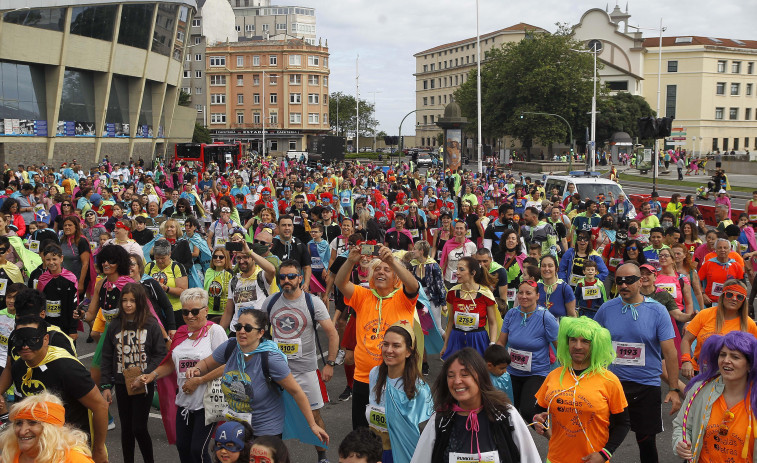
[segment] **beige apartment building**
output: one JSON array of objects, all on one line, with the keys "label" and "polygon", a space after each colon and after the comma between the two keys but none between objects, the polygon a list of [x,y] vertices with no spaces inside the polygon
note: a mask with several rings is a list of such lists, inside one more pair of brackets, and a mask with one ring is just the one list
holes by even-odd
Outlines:
[{"label": "beige apartment building", "polygon": [[[436,123],[443,116],[445,106],[452,101],[455,90],[467,80],[470,71],[476,68],[477,57],[476,44],[476,37],[440,45],[415,54],[416,68],[414,75],[416,80],[416,126],[415,137],[417,145],[432,148],[438,147],[438,135],[442,133]],[[517,42],[525,37],[526,31],[547,32],[543,29],[523,23],[521,23],[496,31],[481,35],[480,40],[482,63],[487,51],[510,42]]]},{"label": "beige apartment building", "polygon": [[[667,146],[675,144],[695,153],[706,153],[716,150],[741,153],[747,151],[757,151],[757,66],[757,41],[695,36],[680,36],[676,37],[663,37],[662,46],[661,101],[661,114],[675,117],[674,127],[679,129],[674,139],[668,139]],[[645,50],[643,96],[654,109],[657,101],[658,68],[659,58],[659,38],[647,38],[644,43]]]},{"label": "beige apartment building", "polygon": [[208,127],[214,141],[240,141],[247,144],[249,149],[261,151],[264,129],[269,152],[275,155],[291,150],[307,150],[309,137],[327,133],[330,128],[328,118],[328,102],[329,54],[327,45],[311,45],[300,39],[284,40],[252,40],[208,46],[206,50],[207,88],[205,105],[208,113]]}]

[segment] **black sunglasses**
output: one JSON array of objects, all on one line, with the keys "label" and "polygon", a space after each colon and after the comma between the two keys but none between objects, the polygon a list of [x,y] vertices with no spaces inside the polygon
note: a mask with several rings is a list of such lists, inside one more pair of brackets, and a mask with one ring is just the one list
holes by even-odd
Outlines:
[{"label": "black sunglasses", "polygon": [[300,276],[300,274],[298,273],[288,273],[284,274],[280,273],[278,276],[280,281],[290,280],[294,280]]},{"label": "black sunglasses", "polygon": [[640,276],[632,275],[623,277],[619,276],[615,276],[615,282],[617,286],[620,286],[624,284],[629,285],[631,285],[635,283],[640,280]]},{"label": "black sunglasses", "polygon": [[240,332],[243,328],[246,332],[250,333],[254,330],[263,330],[262,328],[258,328],[251,325],[252,324],[248,324],[242,325],[241,323],[237,323],[233,326],[235,330],[235,331]]},{"label": "black sunglasses", "polygon": [[225,259],[225,256],[223,255],[215,255],[214,254],[213,259],[221,260]]},{"label": "black sunglasses", "polygon": [[631,246],[626,248],[629,250],[635,251],[639,249],[635,246]]},{"label": "black sunglasses", "polygon": [[201,310],[203,310],[205,307],[201,308],[189,309],[181,309],[182,315],[186,317],[190,315],[190,313],[194,316],[198,316]]}]

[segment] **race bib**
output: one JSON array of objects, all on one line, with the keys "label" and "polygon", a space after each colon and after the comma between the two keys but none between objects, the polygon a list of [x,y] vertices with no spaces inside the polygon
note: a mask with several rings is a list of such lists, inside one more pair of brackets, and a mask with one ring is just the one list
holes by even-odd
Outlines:
[{"label": "race bib", "polygon": [[190,368],[195,367],[199,363],[200,359],[184,358],[180,358],[178,364],[178,378],[182,379],[186,379],[186,371]]},{"label": "race bib", "polygon": [[647,242],[649,241],[649,238],[651,230],[650,228],[642,228],[641,231],[641,240]]},{"label": "race bib", "polygon": [[467,238],[471,238],[472,236],[472,229],[471,231],[470,229],[466,231],[466,236]]},{"label": "race bib", "polygon": [[7,288],[8,282],[8,280],[6,279],[0,279],[0,296],[5,296]]},{"label": "race bib", "polygon": [[0,345],[7,347],[8,345],[8,337],[5,335],[1,335],[0,333]]},{"label": "race bib", "polygon": [[526,372],[531,372],[532,364],[532,352],[525,351],[519,350],[513,348],[509,348],[510,355],[512,360],[510,365],[515,369]]},{"label": "race bib", "polygon": [[419,238],[420,234],[418,229],[409,229],[410,233],[413,238]]},{"label": "race bib", "polygon": [[37,240],[29,240],[29,250],[34,253],[39,253],[40,242]]},{"label": "race bib", "polygon": [[457,283],[458,279],[457,271],[455,269],[452,274],[450,279],[451,283]]},{"label": "race bib", "polygon": [[97,248],[97,243],[93,241],[90,241],[90,247],[91,251],[95,251]]},{"label": "race bib", "polygon": [[148,226],[146,227],[149,231],[150,229],[154,234],[159,232],[159,226]]},{"label": "race bib", "polygon": [[599,287],[595,286],[582,287],[582,295],[584,300],[592,300],[601,298],[601,292]]},{"label": "race bib", "polygon": [[489,452],[485,452],[480,454],[480,458],[478,454],[474,454],[458,453],[450,452],[449,457],[449,463],[500,463],[498,452],[496,451],[491,451]]},{"label": "race bib", "polygon": [[[714,296],[718,297],[722,295],[724,286],[724,283],[719,283],[713,282],[711,290],[713,296]],[[4,288],[3,290],[3,295],[4,293]]]},{"label": "race bib", "polygon": [[275,340],[279,348],[287,357],[293,359],[300,358],[302,355],[302,340],[298,338],[284,341],[280,340]]},{"label": "race bib", "polygon": [[324,266],[321,257],[317,256],[312,256],[311,259],[311,268],[314,269],[324,269]]},{"label": "race bib", "polygon": [[386,420],[385,408],[380,406],[374,405],[366,405],[366,417],[368,421],[370,427],[380,432],[388,432]]},{"label": "race bib", "polygon": [[472,331],[478,328],[479,322],[479,314],[477,313],[455,312],[455,328],[459,330],[466,331]]},{"label": "race bib", "polygon": [[251,424],[251,413],[237,412],[227,407],[224,414],[226,419],[231,421],[244,422]]},{"label": "race bib", "polygon": [[222,238],[216,238],[214,247],[216,248],[225,246],[225,243],[229,240]]},{"label": "race bib", "polygon": [[751,222],[757,222],[757,214],[751,214],[748,216],[748,220]]},{"label": "race bib", "polygon": [[656,285],[658,288],[666,291],[674,298],[678,297],[677,296],[677,285],[674,283],[662,283]]},{"label": "race bib", "polygon": [[351,201],[350,197],[342,197],[341,199],[341,203],[346,206],[349,206]]},{"label": "race bib", "polygon": [[609,266],[614,267],[616,268],[622,264],[623,260],[622,258],[610,258],[609,261]]},{"label": "race bib", "polygon": [[645,343],[639,343],[621,342],[613,341],[612,344],[617,356],[612,363],[618,365],[645,366]]},{"label": "race bib", "polygon": [[576,286],[578,283],[583,277],[580,275],[575,274],[571,274],[569,285],[570,283],[570,286]]},{"label": "race bib", "polygon": [[507,292],[507,300],[508,302],[512,302],[515,301],[516,297],[516,293],[517,293],[516,289],[508,289]]},{"label": "race bib", "polygon": [[749,245],[747,244],[741,244],[740,242],[739,247],[740,253],[742,253],[742,254],[747,252],[749,248]]},{"label": "race bib", "polygon": [[303,221],[302,217],[300,216],[294,216],[293,219],[293,224],[296,225],[302,225]]},{"label": "race bib", "polygon": [[46,317],[61,317],[61,301],[59,300],[56,301],[48,300],[46,302]]}]

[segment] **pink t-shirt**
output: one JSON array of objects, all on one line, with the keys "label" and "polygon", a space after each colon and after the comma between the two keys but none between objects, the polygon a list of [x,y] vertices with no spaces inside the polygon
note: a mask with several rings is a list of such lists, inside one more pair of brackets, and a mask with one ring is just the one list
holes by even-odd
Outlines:
[{"label": "pink t-shirt", "polygon": [[691,283],[686,275],[681,275],[681,281],[679,282],[679,275],[663,275],[661,274],[656,277],[655,284],[658,289],[668,291],[673,296],[678,307],[681,311],[685,310],[683,295],[683,286]]}]

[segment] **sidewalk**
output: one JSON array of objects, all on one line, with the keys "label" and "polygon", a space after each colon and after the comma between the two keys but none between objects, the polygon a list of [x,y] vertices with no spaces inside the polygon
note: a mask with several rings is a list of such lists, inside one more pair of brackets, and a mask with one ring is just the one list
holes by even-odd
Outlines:
[{"label": "sidewalk", "polygon": [[[757,185],[755,182],[755,176],[750,174],[742,174],[726,172],[729,183],[732,187],[752,188],[757,189]],[[692,186],[699,186],[712,180],[710,175],[699,175],[693,175],[685,176],[683,182],[692,183]],[[643,176],[637,169],[625,166],[617,166],[618,172],[643,178],[652,179],[652,175],[651,171]],[[677,169],[671,167],[666,174],[663,167],[659,172],[659,178],[674,181],[678,181],[678,176]]]}]

